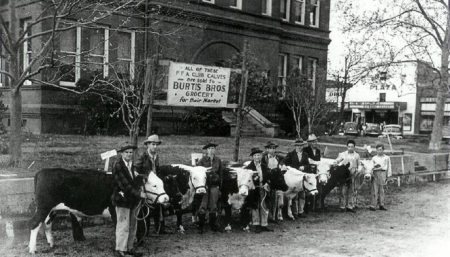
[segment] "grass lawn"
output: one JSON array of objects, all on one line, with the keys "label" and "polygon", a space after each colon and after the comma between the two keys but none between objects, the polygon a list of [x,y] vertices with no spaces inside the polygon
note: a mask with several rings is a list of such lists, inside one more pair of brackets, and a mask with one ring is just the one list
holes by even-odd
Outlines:
[{"label": "grass lawn", "polygon": [[[100,159],[100,153],[117,148],[122,143],[127,141],[128,137],[92,136],[70,135],[40,135],[26,138],[23,145],[23,160],[19,168],[0,167],[0,173],[18,172],[22,174],[32,173],[42,168],[51,167],[80,168],[93,168],[103,169],[104,162]],[[201,152],[203,145],[210,141],[219,144],[217,154],[224,160],[232,160],[235,141],[233,137],[206,137],[179,135],[161,136],[162,143],[159,148],[160,152],[161,164],[190,163],[190,154],[194,152]],[[268,140],[276,142],[279,146],[278,150],[282,152],[292,151],[292,144],[293,140],[249,137],[241,139],[239,160],[243,161],[248,160],[251,147],[259,147],[263,149]],[[386,138],[340,136],[324,136],[319,139],[320,143],[345,144],[348,139],[354,139],[359,147],[368,144],[374,146],[378,142],[383,142],[388,150],[388,143]],[[403,148],[406,151],[429,153],[428,149],[428,140],[418,140],[406,139],[400,140],[392,139],[393,149],[399,150]],[[339,152],[345,150],[345,147],[328,146],[328,152],[326,157],[335,158]],[[450,152],[450,145],[444,145],[440,152]],[[139,142],[139,149],[143,150],[144,137],[140,137]],[[321,144],[321,149],[325,150],[325,145]]]}]

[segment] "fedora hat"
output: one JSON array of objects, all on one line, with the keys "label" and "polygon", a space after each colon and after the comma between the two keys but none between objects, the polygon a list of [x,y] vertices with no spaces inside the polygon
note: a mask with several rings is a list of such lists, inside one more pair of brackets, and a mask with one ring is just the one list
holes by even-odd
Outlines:
[{"label": "fedora hat", "polygon": [[267,141],[269,142],[265,145],[265,149],[266,148],[274,147],[276,148],[279,146],[277,144],[271,141]]},{"label": "fedora hat", "polygon": [[308,137],[307,142],[316,141],[319,139],[314,135],[316,134],[310,134]]},{"label": "fedora hat", "polygon": [[154,134],[152,135],[150,135],[143,143],[144,145],[148,143],[157,143],[158,145],[162,143],[160,140],[158,135]]},{"label": "fedora hat", "polygon": [[306,142],[301,138],[299,138],[295,140],[294,145],[295,146],[302,146],[307,144],[307,142]]},{"label": "fedora hat", "polygon": [[211,147],[217,147],[218,145],[214,143],[210,142],[208,143],[205,145],[204,145],[202,149],[205,150]]},{"label": "fedora hat", "polygon": [[263,151],[256,147],[254,148],[252,148],[251,151],[250,156],[254,156],[252,155],[259,153],[263,153]]},{"label": "fedora hat", "polygon": [[129,149],[137,149],[137,146],[135,145],[133,145],[127,142],[126,142],[122,144],[117,152],[122,152]]}]

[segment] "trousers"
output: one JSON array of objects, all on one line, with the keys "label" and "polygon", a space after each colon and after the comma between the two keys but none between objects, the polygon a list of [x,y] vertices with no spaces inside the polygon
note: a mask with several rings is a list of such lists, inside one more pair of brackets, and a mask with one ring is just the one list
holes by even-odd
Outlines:
[{"label": "trousers", "polygon": [[115,250],[120,251],[127,251],[133,249],[133,245],[135,240],[136,234],[137,224],[136,215],[137,207],[130,209],[128,208],[116,207],[117,221],[115,233],[116,239],[115,244],[116,242]]},{"label": "trousers", "polygon": [[304,209],[305,203],[306,195],[304,191],[302,191],[297,194],[297,195],[292,201],[292,213],[295,215],[299,215],[304,213]]},{"label": "trousers", "polygon": [[373,171],[373,178],[371,186],[371,207],[377,207],[378,201],[379,199],[379,202],[380,206],[384,206],[384,201],[385,197],[384,186],[386,182],[386,171],[383,171],[379,170],[377,171]]},{"label": "trousers", "polygon": [[208,189],[209,193],[204,194],[201,201],[198,212],[198,214],[205,214],[209,209],[209,213],[215,213],[219,212],[217,207],[220,195],[219,187],[217,186],[212,186]]},{"label": "trousers", "polygon": [[284,207],[284,196],[283,191],[279,190],[272,190],[270,193],[271,198],[270,215],[269,215],[271,219],[276,220],[280,219],[281,220],[282,220],[282,216],[281,209],[283,205]]},{"label": "trousers", "polygon": [[348,208],[353,209],[354,207],[355,200],[356,198],[355,185],[354,181],[355,179],[354,175],[352,175],[350,180],[345,184],[340,187],[339,200],[341,209]]},{"label": "trousers", "polygon": [[268,226],[268,220],[269,210],[266,201],[269,193],[264,190],[258,188],[255,190],[258,190],[260,194],[259,202],[258,200],[258,205],[256,209],[252,209],[251,213],[252,215],[252,224],[255,226],[261,225],[262,226]]}]

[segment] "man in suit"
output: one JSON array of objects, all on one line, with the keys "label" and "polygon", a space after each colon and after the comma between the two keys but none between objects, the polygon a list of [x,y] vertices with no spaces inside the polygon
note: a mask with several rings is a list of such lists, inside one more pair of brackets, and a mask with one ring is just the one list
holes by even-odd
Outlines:
[{"label": "man in suit", "polygon": [[222,183],[222,163],[220,159],[215,155],[217,144],[213,143],[207,143],[203,148],[203,150],[206,150],[206,155],[201,158],[197,163],[198,166],[211,167],[211,169],[207,175],[207,184],[206,182],[208,188],[207,193],[203,195],[201,201],[200,206],[198,211],[200,232],[203,232],[203,226],[205,222],[205,216],[207,211],[209,210],[209,222],[211,230],[216,232],[218,231],[217,220],[217,216],[218,210],[217,206],[220,196],[220,187]]},{"label": "man in suit", "polygon": [[268,216],[269,212],[267,203],[269,200],[269,194],[270,190],[269,185],[269,170],[266,164],[262,163],[262,155],[263,151],[258,148],[252,148],[250,156],[254,159],[251,162],[246,168],[251,170],[256,171],[253,177],[253,181],[256,189],[249,192],[249,196],[247,197],[247,201],[251,209],[252,219],[252,223],[255,229],[255,232],[258,233],[266,231],[269,232],[274,231],[268,227]]},{"label": "man in suit", "polygon": [[[280,208],[280,207],[284,205],[284,199],[283,191],[279,190],[270,190],[270,196],[271,202],[270,207],[269,220],[276,223],[280,220],[282,220],[282,213],[277,212]],[[278,146],[276,143],[269,141],[265,146],[266,152],[263,154],[262,161],[269,169],[270,172],[272,169],[279,168],[282,159],[280,156],[276,155],[275,151]]]},{"label": "man in suit", "polygon": [[[155,134],[148,137],[143,143],[145,147],[144,151],[140,153],[136,159],[135,166],[139,174],[148,175],[151,171],[158,175],[159,165],[159,161],[158,146],[162,143],[158,135]],[[149,215],[145,218],[145,222],[139,222],[137,233],[138,240],[145,235],[150,235],[151,216]],[[155,228],[159,234],[165,234],[165,225],[162,217],[160,217],[160,211],[155,211],[153,216],[155,225]],[[144,215],[141,212],[140,215]],[[143,225],[146,224],[146,227]]]},{"label": "man in suit", "polygon": [[[318,141],[317,136],[316,138],[315,134],[310,134],[308,137],[307,142],[308,146],[304,148],[304,152],[307,153],[308,157],[309,158],[315,161],[320,161],[321,159],[321,153],[317,143]],[[306,212],[307,212],[313,208],[313,204],[315,201],[315,196],[306,196],[305,211]],[[316,174],[317,172],[317,166],[314,164],[310,164],[310,173],[312,173]]]},{"label": "man in suit", "polygon": [[[287,155],[283,162],[286,165],[294,168],[304,172],[310,172],[310,168],[307,154],[304,150],[304,148],[307,144],[301,137],[294,142],[295,149],[287,154]],[[293,209],[293,214],[297,214],[301,218],[305,217],[304,211],[305,199],[305,192],[303,191],[297,195],[296,200],[295,197],[292,205]]]},{"label": "man in suit", "polygon": [[145,198],[144,192],[140,189],[139,180],[142,180],[136,171],[135,167],[133,166],[132,159],[136,146],[126,143],[119,148],[120,157],[113,167],[112,172],[114,180],[114,186],[112,198],[112,201],[116,209],[117,219],[117,223],[115,233],[115,255],[119,257],[128,256],[135,256],[139,257],[143,254],[136,252],[133,245],[135,240],[137,227],[136,212],[137,206],[140,198]]}]

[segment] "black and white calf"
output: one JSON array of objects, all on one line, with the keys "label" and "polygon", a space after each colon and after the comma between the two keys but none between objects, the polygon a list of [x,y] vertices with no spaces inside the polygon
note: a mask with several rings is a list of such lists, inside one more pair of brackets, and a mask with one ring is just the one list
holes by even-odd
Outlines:
[{"label": "black and white calf", "polygon": [[[50,247],[54,247],[54,241],[51,230],[52,222],[52,212],[56,210],[69,210],[72,220],[72,225],[73,235],[75,240],[84,240],[83,231],[78,221],[84,216],[111,215],[115,222],[115,212],[111,202],[111,197],[113,190],[113,175],[93,170],[86,169],[82,170],[68,170],[60,168],[53,168],[40,170],[35,176],[34,180],[35,188],[35,200],[37,207],[36,212],[30,221],[30,231],[29,252],[36,253],[36,242],[39,229],[44,222],[45,234]],[[169,199],[164,190],[163,183],[155,174],[150,174],[146,182],[142,181],[141,183],[147,193],[147,198],[152,202],[158,200],[159,203],[166,203]]]}]

